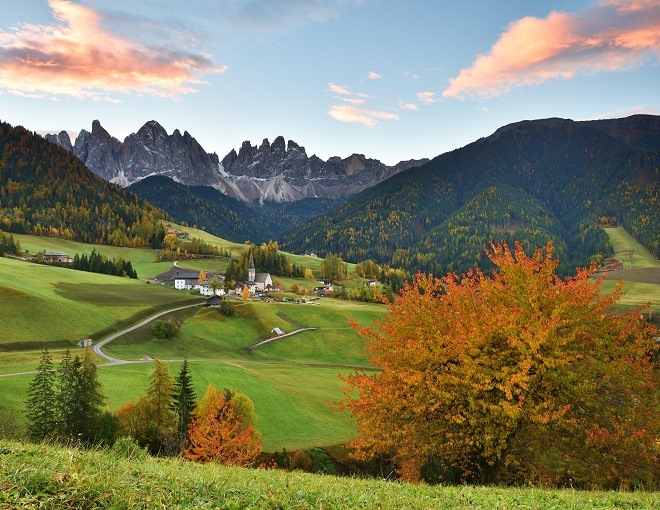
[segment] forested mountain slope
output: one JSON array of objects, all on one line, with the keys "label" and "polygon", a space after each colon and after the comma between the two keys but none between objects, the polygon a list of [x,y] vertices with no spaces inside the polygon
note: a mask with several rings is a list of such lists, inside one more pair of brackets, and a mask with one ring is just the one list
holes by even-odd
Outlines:
[{"label": "forested mountain slope", "polygon": [[168,218],[167,214],[141,199],[136,195],[108,182],[93,174],[74,156],[62,148],[48,142],[42,137],[24,129],[0,122],[0,230],[73,239],[78,241],[123,246],[159,246],[163,236],[163,229],[159,220]]},{"label": "forested mountain slope", "polygon": [[438,273],[466,270],[476,264],[484,265],[483,249],[490,240],[520,240],[531,247],[553,240],[557,246],[563,269],[568,272],[599,254],[604,255],[611,251],[606,236],[597,225],[606,222],[624,224],[637,239],[657,256],[660,252],[660,202],[659,198],[660,162],[660,116],[636,115],[629,118],[582,122],[560,119],[548,119],[515,123],[498,129],[493,135],[437,157],[427,164],[399,174],[345,202],[337,210],[290,231],[280,244],[290,251],[312,250],[320,254],[335,252],[352,261],[368,258],[405,267]]},{"label": "forested mountain slope", "polygon": [[187,186],[176,182],[166,176],[151,176],[137,182],[126,188],[152,204],[164,210],[178,221],[194,225],[222,238],[236,242],[250,241],[257,244],[275,239],[281,234],[293,226],[298,225],[321,213],[334,209],[342,200],[322,198],[309,198],[291,202],[266,202],[259,204],[250,204],[228,196],[210,186]]}]

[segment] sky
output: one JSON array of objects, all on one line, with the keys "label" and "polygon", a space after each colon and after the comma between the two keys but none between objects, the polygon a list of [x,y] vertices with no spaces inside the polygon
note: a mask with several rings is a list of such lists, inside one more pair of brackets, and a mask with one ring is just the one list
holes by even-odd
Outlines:
[{"label": "sky", "polygon": [[187,131],[208,151],[223,156],[246,140],[256,145],[281,135],[305,147],[308,155],[349,157],[354,152],[389,163],[439,155],[489,135],[503,125],[523,120],[558,117],[580,120],[622,117],[638,113],[660,114],[660,0],[497,0],[211,0],[0,0],[0,120],[44,134],[66,130],[73,136],[96,120],[120,141],[150,120],[157,120],[168,132]]}]

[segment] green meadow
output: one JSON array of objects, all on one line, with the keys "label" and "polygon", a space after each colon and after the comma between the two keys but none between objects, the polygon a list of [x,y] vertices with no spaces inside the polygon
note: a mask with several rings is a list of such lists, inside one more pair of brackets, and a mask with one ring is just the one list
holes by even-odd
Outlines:
[{"label": "green meadow", "polygon": [[88,254],[94,249],[110,258],[123,257],[131,262],[140,279],[149,278],[171,269],[171,262],[156,262],[158,250],[143,248],[126,248],[101,245],[96,245],[55,238],[13,234],[14,238],[19,241],[22,249],[29,250],[29,254],[35,254],[43,250],[65,252],[72,258],[77,252],[79,255]]},{"label": "green meadow", "polygon": [[626,268],[660,267],[660,261],[654,257],[651,253],[637,242],[625,229],[618,227],[603,228],[608,235],[615,253],[615,257],[621,261]]},{"label": "green meadow", "polygon": [[[153,334],[153,322],[118,338],[103,349],[116,358],[138,361],[147,357],[165,359],[175,376],[183,359],[189,359],[198,396],[202,396],[208,384],[236,389],[249,395],[255,403],[266,451],[335,445],[347,441],[354,430],[347,415],[331,411],[332,403],[342,397],[342,382],[337,375],[368,364],[363,342],[350,323],[371,324],[386,312],[385,305],[318,299],[309,304],[261,302],[234,300],[236,316],[228,317],[213,309],[198,307],[175,311],[167,315],[183,323],[179,335],[172,339],[156,339]],[[0,408],[24,422],[24,399],[32,374],[1,376],[36,370],[43,348],[48,347],[57,365],[66,347],[82,353],[76,346],[78,339],[90,337],[96,342],[159,311],[202,300],[190,293],[135,280],[42,265],[0,257],[0,319],[4,326],[0,335]],[[16,235],[22,247],[32,253],[44,250],[63,251],[70,255],[88,253],[94,248],[110,257],[121,256],[130,259],[140,276],[153,276],[171,268],[171,263],[155,263],[155,250],[97,246],[65,240]],[[153,364],[146,361],[123,365],[105,365],[101,362],[100,378],[110,409],[115,410],[129,400],[138,398],[146,389]],[[228,263],[228,258],[185,260],[181,266],[208,271],[223,271]],[[237,253],[246,246],[221,240],[201,231],[183,228],[195,236]],[[290,337],[280,338],[253,349],[246,348],[275,334],[270,332],[277,327],[288,333],[301,328],[316,328]],[[314,280],[286,279],[285,284],[311,288],[317,284]],[[316,270],[320,269],[320,259],[308,258],[317,261]]]},{"label": "green meadow", "polygon": [[[239,361],[214,362],[190,360],[190,369],[198,399],[202,396],[210,383],[219,388],[231,388],[245,393],[253,400],[258,417],[258,427],[264,439],[264,450],[271,452],[285,448],[291,450],[342,443],[350,438],[355,429],[347,414],[333,411],[332,403],[342,397],[342,383],[338,377],[339,372],[348,373],[348,369],[326,367]],[[154,367],[153,363],[145,362],[125,365],[101,366],[100,379],[108,406],[113,410],[145,393],[149,384],[149,377]],[[10,410],[20,423],[24,423],[25,397],[32,374],[0,378],[0,407]],[[170,372],[174,377],[180,369],[180,362],[167,362]],[[60,356],[54,355],[54,362],[59,362]]]},{"label": "green meadow", "polygon": [[0,350],[25,350],[50,345],[54,348],[72,346],[80,339],[90,337],[97,339],[106,332],[113,330],[119,323],[133,323],[134,319],[154,311],[176,306],[176,304],[200,299],[185,293],[180,293],[159,285],[148,285],[142,281],[37,264],[14,259],[0,258],[0,320],[3,325],[0,335]]},{"label": "green meadow", "polygon": [[608,272],[606,278],[601,284],[601,288],[604,293],[612,292],[620,280],[624,282],[622,298],[618,302],[617,308],[623,311],[630,308],[635,308],[650,303],[650,307],[646,311],[654,310],[656,314],[660,314],[660,261],[654,257],[622,228],[605,228],[615,253],[615,257],[623,263],[624,269]]}]

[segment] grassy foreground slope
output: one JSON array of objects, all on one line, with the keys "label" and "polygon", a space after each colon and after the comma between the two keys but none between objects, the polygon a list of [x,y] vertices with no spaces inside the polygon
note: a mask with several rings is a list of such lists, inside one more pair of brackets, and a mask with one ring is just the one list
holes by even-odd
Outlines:
[{"label": "grassy foreground slope", "polygon": [[137,458],[129,459],[115,451],[83,451],[50,446],[32,445],[0,441],[0,508],[158,508],[309,509],[313,508],[326,509],[476,509],[532,508],[555,509],[603,509],[607,508],[652,509],[657,502],[656,494],[643,492],[630,493],[540,489],[536,488],[448,487],[418,485],[260,469],[231,468],[212,464],[200,465],[173,459]]}]

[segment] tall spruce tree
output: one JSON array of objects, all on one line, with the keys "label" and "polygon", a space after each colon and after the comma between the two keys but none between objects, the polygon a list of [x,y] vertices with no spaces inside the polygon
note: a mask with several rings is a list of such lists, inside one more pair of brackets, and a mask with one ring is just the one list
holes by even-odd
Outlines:
[{"label": "tall spruce tree", "polygon": [[196,396],[188,366],[187,360],[184,360],[182,367],[175,381],[175,391],[173,396],[174,400],[172,407],[177,417],[176,444],[181,454],[187,445],[188,441],[188,429],[193,417],[193,411],[196,405]]},{"label": "tall spruce tree", "polygon": [[148,433],[150,443],[149,448],[154,453],[167,452],[172,444],[176,429],[176,416],[172,408],[175,383],[174,378],[170,375],[166,365],[156,358],[155,363],[155,368],[150,378],[151,383],[144,402],[149,414],[150,429]]},{"label": "tall spruce tree", "polygon": [[101,390],[101,385],[98,379],[98,370],[92,349],[87,348],[80,369],[80,415],[83,426],[82,429],[82,439],[89,443],[99,439],[103,439],[104,434],[100,431],[102,418],[104,414],[103,405],[105,400]]},{"label": "tall spruce tree", "polygon": [[63,440],[76,440],[80,439],[84,424],[82,423],[81,410],[80,368],[82,364],[78,357],[72,358],[69,350],[67,349],[64,354],[57,370],[58,380],[58,391],[55,398],[56,406],[56,414],[58,435]]},{"label": "tall spruce tree", "polygon": [[30,439],[39,441],[55,435],[57,424],[55,401],[56,396],[54,387],[56,375],[53,368],[52,357],[46,348],[43,352],[35,378],[31,381],[28,391],[28,400],[26,401],[28,422],[27,429]]}]

